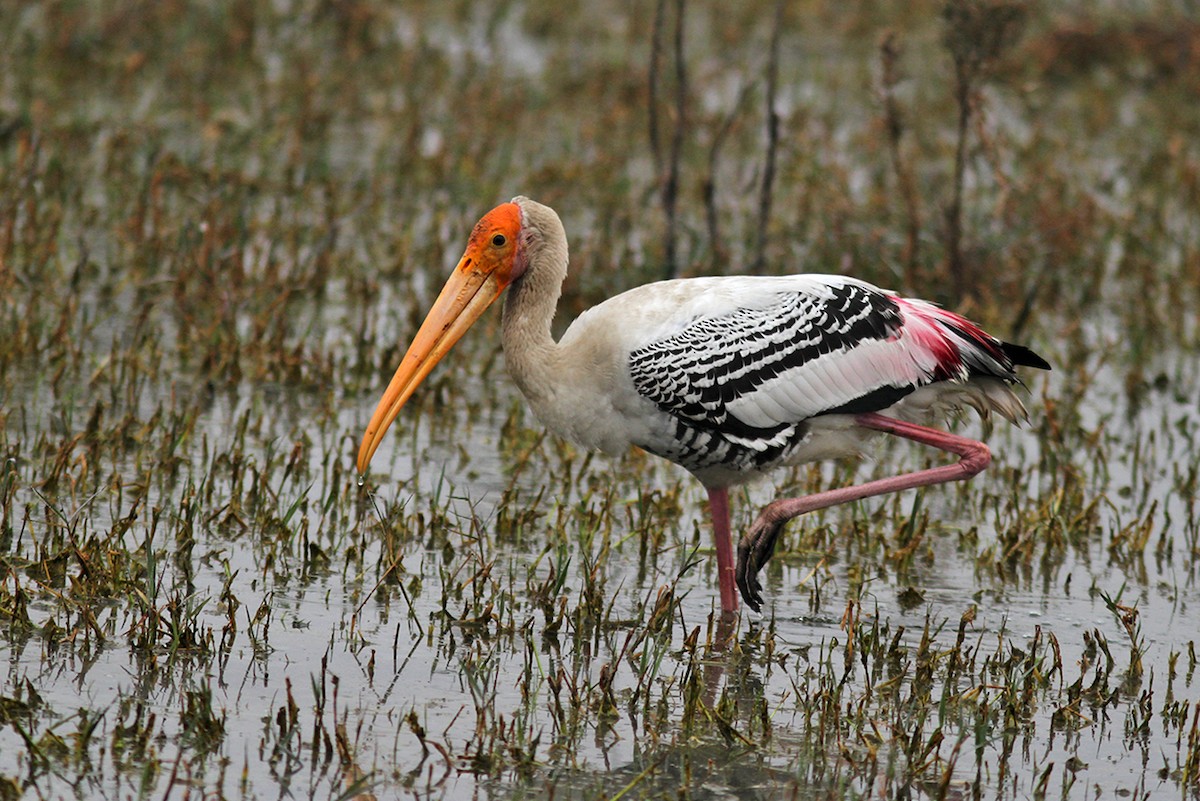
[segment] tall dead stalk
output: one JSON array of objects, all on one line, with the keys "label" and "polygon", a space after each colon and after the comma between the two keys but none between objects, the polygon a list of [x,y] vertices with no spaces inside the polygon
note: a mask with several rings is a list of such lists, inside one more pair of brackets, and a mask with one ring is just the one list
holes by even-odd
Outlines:
[{"label": "tall dead stalk", "polygon": [[655,170],[659,185],[659,195],[666,222],[664,264],[664,275],[669,278],[678,275],[677,234],[677,211],[679,170],[686,120],[687,76],[684,54],[684,33],[686,0],[675,0],[675,26],[672,50],[675,75],[674,119],[669,151],[664,158],[659,118],[659,94],[661,65],[666,25],[666,0],[658,0],[653,24],[649,74],[649,135]]},{"label": "tall dead stalk", "polygon": [[784,1],[780,0],[776,4],[766,69],[765,104],[766,152],[762,180],[760,185],[755,256],[751,264],[751,272],[760,272],[765,263],[769,223],[772,204],[779,136],[779,116],[777,107],[778,71]]},{"label": "tall dead stalk", "polygon": [[905,160],[902,149],[902,141],[905,129],[904,119],[895,95],[895,88],[901,79],[899,64],[901,49],[894,32],[887,32],[880,43],[881,79],[881,93],[890,159],[906,214],[906,241],[903,256],[905,286],[912,287],[919,285],[917,273],[922,216],[913,170],[910,163]]},{"label": "tall dead stalk", "polygon": [[739,91],[733,107],[724,119],[714,135],[708,157],[707,174],[703,182],[702,188],[710,246],[712,267],[718,269],[727,263],[729,256],[728,249],[720,232],[719,217],[716,201],[716,180],[720,150],[738,118],[754,84],[746,82]]},{"label": "tall dead stalk", "polygon": [[952,200],[945,210],[946,254],[947,270],[956,294],[961,297],[966,295],[973,284],[963,252],[963,197],[967,152],[967,137],[981,86],[994,62],[1017,41],[1023,26],[1026,9],[1024,3],[1011,0],[947,0],[943,10],[943,20],[946,27],[943,40],[952,57],[955,74],[954,96],[958,109],[958,125],[956,141]]}]

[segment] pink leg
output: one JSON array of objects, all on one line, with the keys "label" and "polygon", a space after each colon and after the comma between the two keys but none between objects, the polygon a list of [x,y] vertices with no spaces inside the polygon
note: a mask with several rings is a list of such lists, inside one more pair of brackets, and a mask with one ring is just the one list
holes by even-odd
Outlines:
[{"label": "pink leg", "polygon": [[783,525],[786,521],[811,511],[887,493],[970,478],[986,468],[990,461],[990,452],[985,444],[935,429],[898,420],[874,413],[856,415],[856,422],[863,427],[895,435],[959,455],[960,462],[801,497],[776,500],[765,507],[739,544],[736,576],[743,598],[752,609],[759,610],[762,602],[761,587],[757,574],[770,558]]},{"label": "pink leg", "polygon": [[736,613],[738,607],[737,591],[735,585],[735,572],[728,500],[728,490],[724,488],[707,488],[711,512],[717,557],[722,614]]}]

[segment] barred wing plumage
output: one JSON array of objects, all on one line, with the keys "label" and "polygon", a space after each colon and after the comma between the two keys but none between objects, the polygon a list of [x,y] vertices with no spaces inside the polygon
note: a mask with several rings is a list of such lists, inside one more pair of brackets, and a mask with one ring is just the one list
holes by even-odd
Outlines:
[{"label": "barred wing plumage", "polygon": [[629,367],[636,390],[675,420],[674,442],[649,444],[654,451],[695,471],[721,464],[735,471],[755,470],[784,459],[804,436],[804,421],[820,415],[882,411],[924,385],[941,380],[962,380],[979,373],[1015,381],[1011,366],[998,341],[978,330],[955,330],[961,318],[924,303],[903,300],[866,283],[843,277],[808,275],[789,288],[776,287],[768,301],[692,321],[681,330],[630,352]]}]

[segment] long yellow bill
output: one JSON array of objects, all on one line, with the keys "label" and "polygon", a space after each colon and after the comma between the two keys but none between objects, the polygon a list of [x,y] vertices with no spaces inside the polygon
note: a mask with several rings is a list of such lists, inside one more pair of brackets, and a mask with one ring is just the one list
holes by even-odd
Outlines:
[{"label": "long yellow bill", "polygon": [[386,431],[417,387],[467,330],[500,295],[506,286],[493,274],[485,273],[473,268],[468,257],[464,256],[439,295],[417,333],[377,406],[365,432],[357,459],[358,473],[364,474]]},{"label": "long yellow bill", "polygon": [[483,216],[473,229],[465,252],[422,324],[381,399],[365,432],[357,459],[358,473],[364,474],[386,431],[417,387],[466,331],[525,268],[519,247],[521,212],[515,201],[498,206]]}]

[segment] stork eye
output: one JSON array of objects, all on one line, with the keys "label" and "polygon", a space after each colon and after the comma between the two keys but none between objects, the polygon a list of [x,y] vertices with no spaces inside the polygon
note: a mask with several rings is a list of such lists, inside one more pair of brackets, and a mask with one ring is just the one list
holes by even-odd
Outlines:
[{"label": "stork eye", "polygon": [[495,234],[491,241],[493,246],[498,247],[503,247],[506,243],[506,237],[502,234]]}]

